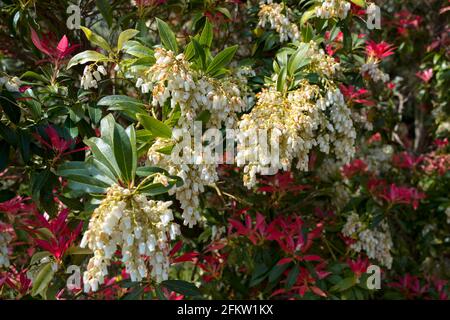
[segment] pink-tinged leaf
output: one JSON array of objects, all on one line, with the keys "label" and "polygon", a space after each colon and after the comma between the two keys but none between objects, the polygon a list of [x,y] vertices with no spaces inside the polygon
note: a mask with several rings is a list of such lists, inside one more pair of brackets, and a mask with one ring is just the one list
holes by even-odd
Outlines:
[{"label": "pink-tinged leaf", "polygon": [[265,233],[264,232],[266,228],[265,218],[262,214],[258,213],[256,215],[256,224],[255,226],[257,230],[261,233]]},{"label": "pink-tinged leaf", "polygon": [[207,252],[213,251],[215,250],[219,250],[225,247],[225,244],[223,243],[217,243],[219,244],[210,245],[206,251]]},{"label": "pink-tinged leaf", "polygon": [[172,249],[169,254],[169,256],[172,256],[180,250],[183,244],[181,240],[177,242]]},{"label": "pink-tinged leaf", "polygon": [[236,229],[238,233],[242,235],[246,234],[246,229],[242,223],[236,220],[230,219],[229,218],[229,223]]},{"label": "pink-tinged leaf", "polygon": [[282,294],[286,292],[285,289],[280,289],[276,290],[272,293],[270,297],[271,297]]},{"label": "pink-tinged leaf", "polygon": [[252,220],[250,215],[249,214],[245,216],[246,227],[247,231],[250,231],[252,228]]},{"label": "pink-tinged leaf", "polygon": [[57,50],[61,56],[62,55],[65,53],[69,46],[68,38],[64,35],[59,42],[57,46]]},{"label": "pink-tinged leaf", "polygon": [[187,262],[194,262],[197,256],[199,256],[199,253],[195,252],[188,252],[177,258],[173,260],[174,263]]},{"label": "pink-tinged leaf", "polygon": [[307,261],[320,261],[323,259],[320,256],[316,255],[308,255],[304,256],[302,260]]},{"label": "pink-tinged leaf", "polygon": [[315,286],[311,286],[313,287],[310,287],[311,291],[315,293],[315,294],[320,296],[323,297],[327,297],[327,294],[324,292],[319,288]]},{"label": "pink-tinged leaf", "polygon": [[250,234],[248,237],[248,238],[252,243],[253,245],[257,245],[258,241],[257,237],[253,234]]},{"label": "pink-tinged leaf", "polygon": [[258,190],[256,191],[261,192],[267,192],[271,193],[275,192],[275,188],[271,186],[265,186],[258,188]]},{"label": "pink-tinged leaf", "polygon": [[35,45],[38,50],[47,55],[51,56],[51,54],[48,49],[43,46],[39,37],[36,32],[32,27],[31,30],[31,38],[34,45]]},{"label": "pink-tinged leaf", "polygon": [[293,259],[291,258],[282,258],[282,259],[278,261],[277,265],[281,265],[286,264],[292,262]]},{"label": "pink-tinged leaf", "polygon": [[66,208],[59,213],[58,216],[55,221],[51,223],[51,231],[55,234],[60,232],[65,226],[65,222],[69,214],[69,210]]},{"label": "pink-tinged leaf", "polygon": [[52,253],[54,253],[55,249],[53,245],[47,241],[39,239],[34,239],[35,243],[41,248]]}]

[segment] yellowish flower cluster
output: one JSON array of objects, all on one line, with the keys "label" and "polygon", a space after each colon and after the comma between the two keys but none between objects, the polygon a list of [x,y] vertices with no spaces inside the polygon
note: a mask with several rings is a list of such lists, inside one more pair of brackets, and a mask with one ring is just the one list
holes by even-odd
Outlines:
[{"label": "yellowish flower cluster", "polygon": [[361,67],[361,74],[364,75],[369,75],[371,79],[375,82],[382,81],[380,82],[387,83],[390,79],[390,78],[389,74],[384,73],[379,67],[379,63],[380,61],[371,57],[369,57],[367,61]]},{"label": "yellowish flower cluster", "polygon": [[151,268],[151,276],[158,282],[168,279],[170,240],[174,240],[180,232],[178,225],[172,222],[173,218],[172,210],[168,207],[173,203],[153,200],[148,201],[143,194],[133,194],[132,190],[126,189],[114,184],[108,189],[106,197],[94,212],[90,220],[88,229],[85,233],[80,246],[87,247],[93,251],[94,255],[90,260],[83,278],[85,292],[96,291],[104,281],[104,277],[108,274],[107,268],[110,264],[116,250],[121,250],[121,258],[132,281],[140,281],[148,275],[149,267]]},{"label": "yellowish flower cluster", "polygon": [[337,159],[345,163],[353,157],[355,151],[354,142],[356,135],[350,112],[344,101],[342,94],[337,88],[330,88],[323,97],[320,93],[320,88],[315,85],[311,85],[305,80],[296,90],[288,92],[286,96],[272,88],[265,89],[257,95],[257,103],[250,113],[243,116],[240,122],[239,129],[236,161],[238,166],[244,166],[244,184],[250,188],[256,184],[256,173],[263,173],[269,164],[270,160],[262,156],[266,153],[262,148],[272,143],[265,143],[252,138],[259,129],[267,132],[268,139],[279,139],[278,149],[279,155],[279,162],[270,165],[276,169],[290,170],[291,164],[294,159],[298,159],[297,168],[301,170],[308,171],[309,152],[316,146],[323,152],[327,154],[333,151]]},{"label": "yellowish flower cluster", "polygon": [[[174,161],[171,155],[167,155],[157,151],[180,141],[160,139],[157,139],[148,152],[148,161],[149,165],[154,165],[163,168],[169,172],[169,174],[178,176],[183,179],[183,185],[179,187],[175,186],[169,191],[170,196],[174,194],[180,203],[183,210],[184,225],[187,225],[191,227],[201,220],[201,216],[199,210],[199,196],[204,190],[204,186],[212,184],[218,180],[217,169],[217,164],[205,163],[206,162],[197,155],[195,165],[188,161]],[[194,151],[190,146],[186,145],[183,149],[183,157],[194,157]]]},{"label": "yellowish flower cluster", "polygon": [[323,77],[327,77],[329,78],[335,75],[340,69],[340,65],[333,57],[326,54],[323,49],[318,48],[317,42],[311,41],[307,44],[309,45],[309,49],[305,56],[310,57],[311,63],[310,61],[309,69]]},{"label": "yellowish flower cluster", "polygon": [[267,5],[264,1],[260,3],[260,9],[258,13],[259,21],[257,26],[264,28],[268,23],[270,26],[270,28],[274,30],[279,34],[281,42],[285,42],[290,40],[294,41],[300,39],[300,33],[298,28],[296,24],[291,22],[289,18],[292,14],[291,9],[287,7],[284,3],[272,3],[272,1],[268,1]]},{"label": "yellowish flower cluster", "polygon": [[153,105],[163,105],[169,98],[171,108],[175,108],[179,106],[181,110],[181,116],[178,123],[181,125],[194,121],[199,114],[203,111],[209,111],[211,115],[207,126],[214,126],[220,128],[224,123],[226,127],[233,127],[236,120],[236,113],[241,112],[245,105],[238,86],[230,79],[224,78],[217,80],[202,74],[194,70],[190,66],[190,62],[186,60],[183,54],[176,55],[171,51],[166,50],[162,48],[158,48],[155,53],[156,63],[147,71],[148,79],[139,78],[137,84],[144,93],[152,89]]},{"label": "yellowish flower cluster", "polygon": [[317,17],[324,19],[328,19],[336,17],[340,19],[344,19],[346,18],[351,7],[350,2],[343,0],[322,0],[321,4],[315,8],[315,13]]},{"label": "yellowish flower cluster", "polygon": [[382,221],[378,226],[373,229],[368,228],[365,222],[362,221],[357,213],[352,213],[347,219],[347,221],[342,230],[343,235],[357,241],[350,245],[351,249],[357,252],[364,250],[369,258],[378,260],[383,265],[390,269],[392,265],[393,259],[391,254],[391,250],[393,246],[392,240],[388,225],[386,221]]},{"label": "yellowish flower cluster", "polygon": [[[162,105],[170,98],[171,109],[180,106],[181,114],[178,125],[173,129],[181,131],[180,136],[192,135],[194,120],[204,111],[209,111],[210,117],[204,125],[206,129],[211,128],[234,127],[237,122],[237,113],[243,111],[248,101],[247,92],[242,93],[240,89],[245,83],[225,78],[219,80],[212,78],[192,69],[183,54],[175,55],[170,51],[160,48],[155,51],[156,62],[148,71],[149,77],[147,81],[140,79],[137,84],[143,91],[152,90],[153,102],[155,106]],[[158,152],[164,144],[166,146],[176,141],[158,140],[148,152],[149,162],[167,170],[172,174],[181,177],[184,181],[183,186],[173,188],[170,194],[175,194],[183,209],[184,224],[192,226],[202,219],[198,211],[199,197],[205,185],[211,184],[217,181],[216,164],[207,164],[199,158],[194,164],[186,163],[175,163],[171,157]],[[194,150],[190,144],[184,147],[184,154],[194,155]]]}]

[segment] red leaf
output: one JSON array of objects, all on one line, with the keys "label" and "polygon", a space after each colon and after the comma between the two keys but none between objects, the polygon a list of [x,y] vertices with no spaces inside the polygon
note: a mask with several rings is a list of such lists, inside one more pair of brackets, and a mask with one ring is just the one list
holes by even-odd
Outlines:
[{"label": "red leaf", "polygon": [[57,51],[58,51],[60,56],[64,54],[68,48],[69,47],[69,43],[67,37],[64,35],[59,42],[57,46]]},{"label": "red leaf", "polygon": [[327,297],[326,293],[321,290],[320,288],[313,286],[309,288],[311,289],[311,291],[315,293],[315,294],[323,297]]},{"label": "red leaf", "polygon": [[292,258],[282,258],[282,259],[278,261],[277,265],[282,265],[288,263],[292,261]]},{"label": "red leaf", "polygon": [[33,43],[39,51],[43,52],[45,54],[50,56],[51,54],[48,49],[43,46],[39,37],[36,32],[32,27],[31,30],[31,38]]},{"label": "red leaf", "polygon": [[182,245],[183,244],[181,240],[177,242],[172,249],[169,254],[169,256],[172,256],[181,249]]}]

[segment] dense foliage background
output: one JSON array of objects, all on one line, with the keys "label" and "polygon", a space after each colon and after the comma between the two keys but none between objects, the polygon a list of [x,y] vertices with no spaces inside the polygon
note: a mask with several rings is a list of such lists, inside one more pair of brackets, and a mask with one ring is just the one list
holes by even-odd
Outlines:
[{"label": "dense foliage background", "polygon": [[[67,20],[74,21],[73,1],[1,0],[0,9],[0,297],[6,299],[184,299],[197,298],[228,299],[448,299],[450,269],[450,191],[449,26],[450,2],[442,0],[374,1],[381,9],[381,29],[367,29],[367,12],[375,7],[363,0],[295,1],[186,0],[80,1],[80,28],[68,29]],[[276,128],[289,137],[280,147],[285,163],[277,175],[261,175],[259,163],[174,165],[166,159],[174,144],[172,133],[177,127],[189,132],[189,120],[201,120],[207,128]],[[368,265],[381,267],[381,289],[367,288]],[[73,282],[71,266],[79,266],[83,282]],[[238,149],[237,159],[247,151]]]}]

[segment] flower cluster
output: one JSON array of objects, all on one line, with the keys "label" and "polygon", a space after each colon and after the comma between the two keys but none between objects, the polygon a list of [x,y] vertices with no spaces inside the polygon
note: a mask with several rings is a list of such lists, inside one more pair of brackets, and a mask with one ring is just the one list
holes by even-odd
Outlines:
[{"label": "flower cluster", "polygon": [[270,24],[270,28],[274,30],[279,34],[281,43],[290,40],[298,40],[300,37],[300,33],[297,24],[290,22],[289,16],[293,14],[290,9],[286,7],[284,3],[273,3],[269,0],[267,4],[264,1],[260,3],[260,9],[258,13],[259,20],[258,25],[260,27],[264,27],[268,24]]},{"label": "flower cluster", "polygon": [[350,2],[342,0],[322,0],[322,4],[315,8],[315,13],[317,17],[324,19],[328,19],[336,17],[340,19],[345,19],[351,7]]},{"label": "flower cluster", "polygon": [[372,229],[363,221],[362,221],[357,213],[353,213],[347,217],[347,220],[342,230],[343,235],[352,239],[354,241],[350,245],[351,249],[357,252],[364,250],[369,258],[378,260],[383,265],[390,269],[392,265],[393,259],[391,254],[391,250],[393,246],[392,240],[388,225],[386,221],[381,221],[379,225]]},{"label": "flower cluster", "polygon": [[198,115],[203,111],[209,111],[211,116],[208,122],[208,127],[213,126],[220,128],[224,123],[226,127],[232,127],[236,121],[236,113],[242,111],[245,106],[238,86],[230,79],[225,78],[219,81],[215,79],[201,74],[190,67],[190,63],[185,59],[184,54],[175,55],[172,51],[169,51],[159,47],[155,52],[156,63],[146,72],[146,76],[138,79],[136,85],[141,88],[142,92],[147,92],[152,90],[153,106],[163,106],[165,102],[169,99],[171,108],[174,109],[179,105],[181,112],[181,116],[179,120],[179,126],[184,125],[195,120]]},{"label": "flower cluster", "polygon": [[97,67],[96,71],[95,69],[95,65],[87,65],[84,69],[82,78],[81,79],[81,85],[86,91],[90,88],[97,88],[98,86],[98,82],[101,81],[101,75],[106,76],[107,72],[104,66],[101,65]]},{"label": "flower cluster", "polygon": [[[244,184],[250,188],[256,184],[256,173],[261,173],[270,164],[275,165],[275,169],[290,170],[291,164],[294,158],[298,158],[297,169],[308,171],[309,152],[317,145],[321,152],[329,154],[332,148],[337,159],[345,163],[351,159],[355,151],[354,144],[356,133],[350,116],[350,112],[345,103],[342,95],[337,88],[328,90],[323,98],[320,94],[320,90],[318,86],[303,82],[299,89],[288,92],[286,97],[273,89],[265,89],[257,95],[258,99],[256,105],[249,114],[244,115],[240,123],[236,160],[238,166],[244,166]],[[272,163],[264,148],[267,144],[254,138],[258,130],[265,130],[270,137],[272,146],[279,138],[279,161]]]},{"label": "flower cluster", "polygon": [[132,281],[139,281],[148,276],[148,269],[147,265],[151,265],[151,275],[158,282],[168,279],[169,257],[169,241],[175,239],[179,233],[179,226],[172,222],[173,218],[172,210],[169,208],[172,202],[156,201],[152,200],[148,201],[144,195],[134,194],[131,190],[123,188],[117,185],[113,185],[108,190],[106,197],[92,215],[88,229],[84,235],[80,247],[89,247],[95,255],[90,260],[83,278],[86,291],[96,291],[108,274],[107,269],[117,249],[121,249],[121,259]]},{"label": "flower cluster", "polygon": [[386,84],[390,79],[390,76],[382,71],[379,67],[380,62],[385,58],[394,54],[394,50],[393,46],[383,41],[379,43],[372,41],[368,41],[366,48],[367,59],[365,63],[361,67],[361,74],[370,76],[371,79],[375,82],[381,81]]},{"label": "flower cluster", "polygon": [[[237,118],[236,114],[244,110],[246,98],[242,96],[239,86],[231,79],[224,78],[219,81],[201,74],[191,68],[189,63],[182,53],[176,56],[170,51],[160,48],[155,51],[156,63],[147,71],[150,76],[146,81],[139,77],[137,85],[144,92],[152,90],[153,106],[162,105],[170,98],[170,107],[174,109],[179,106],[181,113],[178,123],[179,127],[175,127],[173,132],[179,132],[174,141],[159,140],[150,148],[148,155],[150,163],[162,167],[172,174],[181,177],[184,181],[183,187],[174,187],[171,191],[180,202],[183,210],[184,224],[191,226],[202,220],[198,210],[199,196],[204,191],[204,185],[212,184],[217,181],[216,164],[206,164],[199,154],[195,164],[175,163],[171,157],[158,152],[163,146],[167,146],[173,142],[180,143],[183,137],[192,136],[194,120],[203,112],[208,111],[210,116],[205,128],[221,128],[224,124],[227,128],[236,126]],[[194,151],[191,143],[183,145],[183,156],[194,156]]]},{"label": "flower cluster", "polygon": [[[172,175],[176,175],[183,179],[183,185],[179,187],[175,186],[169,191],[170,196],[174,194],[180,204],[183,211],[182,215],[184,220],[184,225],[188,225],[191,227],[201,221],[201,217],[199,209],[199,196],[204,190],[204,186],[212,184],[218,180],[217,169],[217,164],[205,163],[203,159],[198,156],[195,164],[192,164],[174,161],[171,156],[158,152],[160,150],[171,145],[175,142],[171,140],[157,139],[148,152],[148,161],[150,165],[155,165],[165,169]],[[183,149],[183,156],[189,157],[194,156],[194,151],[190,145],[186,145]]]},{"label": "flower cluster", "polygon": [[22,84],[22,81],[17,77],[6,77],[6,76],[0,78],[0,88],[4,85],[6,90],[10,92],[19,92]]},{"label": "flower cluster", "polygon": [[0,221],[0,267],[4,266],[5,267],[9,267],[10,264],[8,254],[9,256],[9,251],[8,247],[10,242],[11,242],[12,238],[11,234],[7,231],[7,226],[3,224]]},{"label": "flower cluster", "polygon": [[361,73],[364,75],[369,75],[371,79],[375,82],[381,81],[381,82],[385,83],[389,81],[390,80],[390,76],[379,69],[379,62],[375,61],[369,59],[368,61],[361,66]]}]

